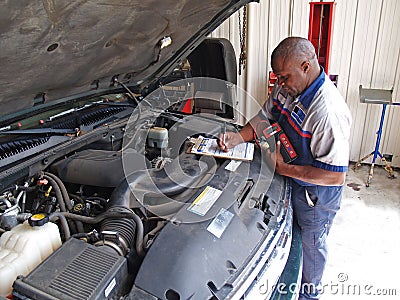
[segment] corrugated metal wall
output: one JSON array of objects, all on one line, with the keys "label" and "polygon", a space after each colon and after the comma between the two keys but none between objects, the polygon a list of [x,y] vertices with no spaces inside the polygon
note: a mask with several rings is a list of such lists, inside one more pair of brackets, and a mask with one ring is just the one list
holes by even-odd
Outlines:
[{"label": "corrugated metal wall", "polygon": [[[362,156],[373,151],[382,108],[382,105],[359,103],[359,85],[368,88],[393,89],[393,102],[400,102],[400,0],[336,0],[332,41],[331,47],[330,74],[338,74],[338,88],[346,100],[353,116],[353,125],[351,129],[351,148],[350,159],[355,162]],[[239,86],[244,89],[261,104],[266,100],[268,73],[270,69],[270,54],[274,47],[284,38],[291,35],[307,37],[308,33],[309,13],[309,1],[303,0],[260,0],[260,3],[252,3],[248,5],[247,42],[247,64],[244,74],[238,77]],[[380,150],[384,153],[393,154],[393,166],[400,166],[400,106],[389,106],[387,110]],[[239,52],[239,33],[238,14],[235,14],[215,31],[211,36],[218,37],[225,37],[231,40],[238,56]],[[253,116],[258,109],[249,98],[240,101],[239,108],[247,119]]]}]

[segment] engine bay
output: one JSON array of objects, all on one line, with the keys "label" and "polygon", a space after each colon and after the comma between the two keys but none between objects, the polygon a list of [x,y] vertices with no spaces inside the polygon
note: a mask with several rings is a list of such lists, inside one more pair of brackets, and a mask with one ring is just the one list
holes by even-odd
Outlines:
[{"label": "engine bay", "polygon": [[[217,138],[225,125],[231,132],[241,128],[216,115],[206,113],[190,114],[176,110],[177,102],[158,100],[159,94],[153,93],[136,107],[130,101],[128,93],[92,99],[86,104],[75,105],[69,112],[46,116],[49,125],[34,129],[42,132],[14,132],[16,139],[1,143],[4,158],[13,159],[13,164],[1,167],[2,191],[0,199],[0,275],[2,279],[1,294],[5,296],[12,293],[14,299],[101,299],[105,298],[146,299],[207,299],[217,296],[222,299],[242,284],[242,278],[259,252],[259,260],[278,246],[285,247],[288,239],[287,224],[291,223],[287,185],[264,161],[262,152],[257,147],[252,162],[241,162],[234,171],[228,168],[229,160],[188,153],[192,138],[201,135]],[[203,215],[194,213],[189,208],[194,205],[203,205],[206,209]],[[53,129],[72,130],[75,133],[59,134]],[[40,122],[44,116],[33,116],[29,122]],[[47,143],[53,139],[59,140],[50,147]],[[43,144],[34,140],[46,140]]]}]

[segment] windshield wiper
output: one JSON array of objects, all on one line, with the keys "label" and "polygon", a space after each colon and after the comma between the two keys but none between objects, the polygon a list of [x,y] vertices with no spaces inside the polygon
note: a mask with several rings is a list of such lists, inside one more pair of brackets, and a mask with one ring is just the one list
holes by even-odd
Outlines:
[{"label": "windshield wiper", "polygon": [[43,134],[62,134],[60,135],[67,134],[78,134],[79,130],[80,129],[63,129],[43,128],[38,128],[36,129],[11,130],[5,131],[0,131],[0,135],[23,135],[28,134],[26,135]]},{"label": "windshield wiper", "polygon": [[126,106],[131,106],[133,105],[128,103],[114,102],[106,102],[103,100],[98,100],[100,101],[95,101],[84,105],[82,106],[69,109],[66,110],[49,117],[46,120],[46,122],[51,122],[61,117],[77,112],[84,110],[91,107],[103,105],[110,107],[114,106],[118,107],[119,106],[128,107]]},{"label": "windshield wiper", "polygon": [[101,101],[97,101],[81,106],[82,107],[77,107],[70,109],[66,110],[55,115],[51,116],[47,118],[46,122],[50,122],[60,117],[85,109],[91,107],[95,105],[102,104],[104,103],[103,100],[99,100]]}]

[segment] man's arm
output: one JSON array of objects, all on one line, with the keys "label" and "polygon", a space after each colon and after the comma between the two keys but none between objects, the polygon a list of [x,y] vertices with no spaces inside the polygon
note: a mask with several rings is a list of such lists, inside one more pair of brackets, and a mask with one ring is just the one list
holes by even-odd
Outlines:
[{"label": "man's arm", "polygon": [[257,113],[240,131],[241,132],[239,132],[243,139],[243,141],[249,142],[247,141],[252,141],[254,137],[254,128],[260,123],[261,119]]},{"label": "man's arm", "polygon": [[[285,163],[280,152],[280,144],[278,141],[276,152],[270,155],[275,157],[275,166],[275,170],[278,174],[296,179],[313,184],[327,186],[337,186],[344,185],[346,173],[344,172],[335,172],[311,166],[306,166],[294,165]],[[219,140],[221,149],[228,151],[228,148],[233,147],[242,142],[250,141],[254,138],[253,131],[256,125],[261,119],[257,114],[253,119],[244,126],[238,133],[230,132],[226,132],[225,143],[224,145],[222,136]]]},{"label": "man's arm", "polygon": [[276,157],[276,163],[275,170],[278,174],[296,179],[313,184],[327,186],[338,186],[344,184],[345,180],[346,172],[338,172],[330,171],[315,167],[311,166],[307,166],[295,165],[285,163],[281,154],[280,153],[280,143],[278,143],[276,151],[274,154]]}]

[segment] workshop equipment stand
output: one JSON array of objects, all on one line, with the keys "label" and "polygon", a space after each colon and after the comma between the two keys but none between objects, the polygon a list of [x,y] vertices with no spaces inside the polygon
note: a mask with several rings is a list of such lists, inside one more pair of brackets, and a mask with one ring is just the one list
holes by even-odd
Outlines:
[{"label": "workshop equipment stand", "polygon": [[395,178],[394,172],[392,168],[386,159],[379,150],[383,128],[384,121],[386,110],[388,104],[396,105],[400,105],[400,103],[392,103],[391,97],[392,95],[392,90],[365,89],[360,85],[360,100],[362,103],[379,104],[383,104],[381,115],[379,128],[377,132],[377,136],[375,145],[375,149],[370,153],[359,159],[353,168],[355,172],[360,165],[363,161],[373,156],[372,162],[370,168],[366,184],[367,187],[369,187],[373,176],[374,168],[376,161],[377,157],[379,156],[384,164],[385,164],[384,169],[388,172],[388,177],[392,179]]},{"label": "workshop equipment stand", "polygon": [[359,159],[353,168],[355,170],[360,166],[362,162],[372,156],[373,156],[372,162],[369,173],[366,185],[368,188],[369,186],[373,176],[373,172],[376,160],[378,156],[380,157],[383,163],[385,163],[384,169],[388,172],[388,177],[393,179],[394,178],[395,178],[394,172],[392,168],[386,159],[381,153],[379,150],[382,132],[386,109],[387,104],[383,104],[379,128],[377,132],[377,136],[375,145],[375,149],[370,153],[363,157]]}]

